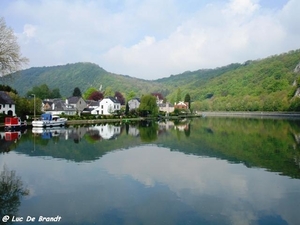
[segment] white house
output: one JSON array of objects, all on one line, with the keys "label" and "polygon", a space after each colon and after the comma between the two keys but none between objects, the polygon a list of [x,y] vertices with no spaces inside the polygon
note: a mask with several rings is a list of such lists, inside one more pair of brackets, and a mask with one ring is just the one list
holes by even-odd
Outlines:
[{"label": "white house", "polygon": [[0,91],[0,113],[3,113],[10,116],[16,116],[15,109],[15,104],[11,97],[4,91]]},{"label": "white house", "polygon": [[98,115],[110,115],[115,112],[120,110],[121,109],[121,105],[119,101],[116,99],[112,97],[105,97],[105,98],[101,100],[99,107],[96,108],[91,111],[91,114]]},{"label": "white house", "polygon": [[138,98],[134,98],[128,101],[129,110],[131,110],[139,108],[140,103],[140,99]]}]

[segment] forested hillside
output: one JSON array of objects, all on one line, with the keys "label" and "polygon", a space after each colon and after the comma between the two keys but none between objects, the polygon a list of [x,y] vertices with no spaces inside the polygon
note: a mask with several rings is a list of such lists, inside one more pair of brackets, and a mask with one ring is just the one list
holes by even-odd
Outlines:
[{"label": "forested hillside", "polygon": [[21,71],[19,75],[14,75],[14,79],[8,83],[13,88],[17,90],[19,94],[24,95],[33,87],[43,84],[47,84],[50,89],[59,88],[60,92],[63,97],[69,97],[72,93],[75,87],[79,87],[82,93],[90,87],[99,88],[102,84],[102,91],[109,87],[114,91],[120,91],[125,97],[128,92],[133,91],[138,96],[155,92],[161,93],[171,103],[182,100],[187,93],[191,96],[193,110],[235,111],[300,111],[300,97],[294,97],[300,82],[300,69],[295,70],[297,66],[300,68],[300,50],[295,50],[289,52],[258,60],[250,60],[242,64],[234,63],[223,67],[212,69],[202,69],[195,71],[190,71],[160,79],[153,81],[139,79],[128,76],[114,74],[106,71],[97,65],[90,63],[77,63],[60,66],[33,68]]},{"label": "forested hillside", "polygon": [[[219,110],[236,111],[258,111],[256,110],[273,111],[299,110],[299,98],[294,98],[294,95],[300,83],[299,78],[300,73],[295,69],[300,62],[300,50],[291,51],[291,52],[269,57],[265,59],[252,61],[248,61],[243,64],[233,64],[220,68],[187,72],[179,75],[157,80],[158,83],[164,84],[169,88],[173,87],[173,92],[171,92],[167,98],[175,100],[179,92],[183,96],[188,92],[194,102],[194,108],[202,110]],[[174,90],[175,86],[177,90]]]},{"label": "forested hillside", "polygon": [[71,96],[75,87],[79,87],[83,94],[89,87],[94,87],[98,89],[102,84],[102,91],[109,87],[114,91],[119,91],[125,94],[126,93],[132,90],[138,95],[145,94],[162,90],[164,85],[127,76],[114,74],[106,71],[102,68],[95,64],[89,63],[76,63],[74,64],[69,64],[60,66],[46,67],[35,67],[21,71],[20,73],[13,75],[13,79],[5,82],[17,90],[20,95],[24,95],[35,86],[40,86],[45,83],[51,89],[59,88],[62,97],[67,97]]}]

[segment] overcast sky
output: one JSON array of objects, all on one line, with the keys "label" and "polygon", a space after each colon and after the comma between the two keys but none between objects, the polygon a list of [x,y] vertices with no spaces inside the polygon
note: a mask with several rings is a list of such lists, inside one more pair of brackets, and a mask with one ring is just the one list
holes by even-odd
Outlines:
[{"label": "overcast sky", "polygon": [[4,18],[7,25],[13,29],[18,39],[22,54],[30,60],[29,67],[50,66],[79,62],[90,62],[95,63],[110,72],[151,80],[181,73],[188,70],[192,71],[205,68],[214,68],[236,62],[242,63],[246,61],[262,58],[300,48],[300,0],[294,0],[130,0],[4,0],[0,0],[0,16]]}]

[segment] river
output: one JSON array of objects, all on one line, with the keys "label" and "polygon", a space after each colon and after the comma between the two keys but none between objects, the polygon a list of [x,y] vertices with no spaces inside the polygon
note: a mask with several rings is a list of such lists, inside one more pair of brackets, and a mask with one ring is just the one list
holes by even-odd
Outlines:
[{"label": "river", "polygon": [[57,224],[212,224],[247,224],[252,225],[281,224],[300,224],[300,121],[296,120],[250,118],[205,118],[177,121],[148,122],[101,124],[93,126],[80,126],[52,129],[29,129],[23,132],[1,132],[0,151],[0,216],[3,224],[42,224],[51,222]]}]

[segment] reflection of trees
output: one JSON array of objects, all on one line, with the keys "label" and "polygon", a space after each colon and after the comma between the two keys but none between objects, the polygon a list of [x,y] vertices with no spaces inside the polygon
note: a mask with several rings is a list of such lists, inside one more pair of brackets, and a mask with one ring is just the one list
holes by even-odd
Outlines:
[{"label": "reflection of trees", "polygon": [[147,121],[145,122],[141,122],[140,127],[139,125],[139,130],[140,136],[142,141],[147,142],[151,142],[156,140],[157,138],[157,132],[158,128],[157,124],[156,124],[151,121]]},{"label": "reflection of trees", "polygon": [[30,195],[29,194],[29,190],[24,188],[23,183],[20,177],[17,176],[15,171],[11,170],[13,171],[8,170],[6,166],[4,166],[2,171],[0,175],[0,218],[1,218],[5,215],[9,215],[10,217],[16,214],[20,205],[20,201],[22,196]]}]

